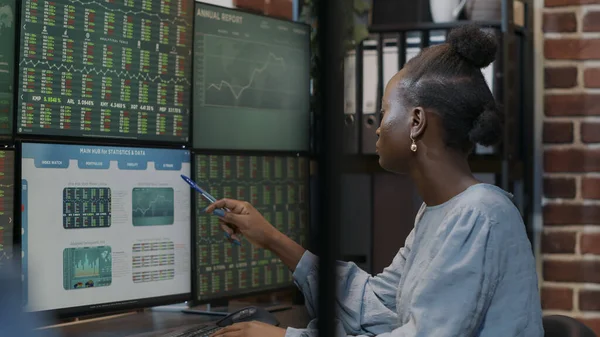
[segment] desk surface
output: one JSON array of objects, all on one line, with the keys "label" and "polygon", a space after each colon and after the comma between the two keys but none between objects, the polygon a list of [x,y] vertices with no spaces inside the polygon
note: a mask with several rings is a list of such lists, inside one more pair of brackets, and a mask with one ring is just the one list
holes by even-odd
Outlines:
[{"label": "desk surface", "polygon": [[[156,331],[181,327],[185,325],[189,325],[207,323],[218,320],[221,317],[186,314],[175,312],[163,312],[150,310],[140,313],[134,313],[112,318],[108,318],[89,322],[82,322],[51,328],[65,337],[123,337]],[[309,321],[309,316],[304,306],[295,306],[291,309],[285,310],[274,313],[280,322],[282,327],[290,327],[301,328],[306,327]]]}]

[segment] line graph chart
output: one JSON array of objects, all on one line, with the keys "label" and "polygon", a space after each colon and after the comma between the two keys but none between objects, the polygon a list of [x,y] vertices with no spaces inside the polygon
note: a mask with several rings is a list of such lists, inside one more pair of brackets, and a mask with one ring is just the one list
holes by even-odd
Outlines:
[{"label": "line graph chart", "polygon": [[[306,150],[309,143],[310,81],[310,35],[308,27],[291,22],[286,22],[245,13],[234,13],[244,19],[238,23],[214,20],[202,14],[214,10],[197,3],[194,28],[193,89],[193,147],[200,149],[213,149],[279,151]],[[229,121],[226,123],[214,123],[215,118]],[[228,9],[223,9],[222,13],[228,13]]]},{"label": "line graph chart", "polygon": [[[22,68],[43,69],[53,70],[62,72],[97,75],[102,76],[113,76],[118,79],[129,79],[141,81],[148,81],[154,83],[184,84],[191,85],[190,79],[183,77],[174,78],[172,77],[166,77],[145,73],[134,72],[117,70],[113,69],[92,67],[77,67],[70,65],[60,63],[56,64],[47,61],[22,59],[19,64]],[[56,89],[60,89],[59,84],[56,84]]]},{"label": "line graph chart", "polygon": [[227,86],[233,95],[236,100],[240,98],[244,91],[252,87],[254,83],[255,77],[261,74],[268,69],[271,63],[278,62],[285,66],[284,59],[273,54],[269,52],[267,60],[262,67],[253,69],[249,80],[246,85],[233,85],[228,82],[223,80],[218,84],[210,84],[207,90],[213,88],[220,91],[222,90],[224,86]]},{"label": "line graph chart", "polygon": [[267,110],[293,110],[302,105],[302,101],[306,95],[298,86],[306,76],[302,67],[305,55],[300,50],[281,45],[251,41],[235,38],[228,38],[202,33],[196,46],[196,55],[201,55],[203,60],[201,69],[196,68],[197,81],[201,82],[203,103],[208,106],[231,107]]},{"label": "line graph chart", "polygon": [[[278,151],[306,150],[309,143],[310,97],[310,30],[308,26],[239,12],[232,13],[227,9],[217,10],[197,2],[194,20],[193,95],[193,146],[198,149],[212,149]],[[229,20],[215,20],[205,14],[214,12],[233,15],[242,19],[234,23]],[[215,118],[229,121],[226,123],[214,123]]]},{"label": "line graph chart", "polygon": [[[4,251],[0,249],[0,264],[11,259],[12,257],[12,252]],[[1,243],[0,246],[2,246]]]},{"label": "line graph chart", "polygon": [[132,192],[132,220],[133,226],[151,226],[172,225],[174,222],[174,192],[173,188],[134,188]]}]

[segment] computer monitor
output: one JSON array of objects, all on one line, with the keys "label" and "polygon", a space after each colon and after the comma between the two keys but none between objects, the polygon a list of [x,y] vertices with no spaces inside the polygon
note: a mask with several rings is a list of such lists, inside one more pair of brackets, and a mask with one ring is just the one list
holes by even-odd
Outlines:
[{"label": "computer monitor", "polygon": [[0,48],[0,138],[8,138],[12,135],[13,119],[14,83],[14,77],[15,69],[14,65],[15,53],[15,34],[17,25],[15,15],[15,7],[16,1],[3,1],[0,5],[0,44],[3,48]]},{"label": "computer monitor", "polygon": [[[217,199],[228,197],[250,202],[271,223],[282,232],[301,244],[305,244],[308,239],[309,199],[308,193],[309,179],[309,158],[293,156],[232,155],[195,154],[194,177],[197,183]],[[199,304],[221,299],[230,298],[252,293],[289,287],[293,285],[291,271],[270,251],[254,247],[246,240],[242,240],[241,246],[233,245],[225,239],[216,216],[207,214],[202,211],[208,204],[203,198],[196,197],[196,260],[195,299]]]},{"label": "computer monitor", "polygon": [[14,191],[15,185],[14,162],[14,151],[7,149],[0,149],[0,274],[2,274],[4,265],[12,260],[13,254],[14,208]]},{"label": "computer monitor", "polygon": [[195,17],[194,60],[193,148],[202,149],[286,151],[308,151],[310,143],[310,27],[300,23],[281,20],[196,2]]},{"label": "computer monitor", "polygon": [[190,173],[190,154],[188,150],[148,148],[29,143],[22,143],[22,238],[25,312],[55,311],[62,316],[80,315],[88,313],[187,301],[191,295],[191,194],[189,186],[179,176]]},{"label": "computer monitor", "polygon": [[163,142],[187,142],[190,104],[193,15],[193,0],[171,0],[78,1],[66,0],[43,1],[22,0],[21,7],[20,59],[18,73],[17,132],[22,135],[33,135],[117,138]]}]

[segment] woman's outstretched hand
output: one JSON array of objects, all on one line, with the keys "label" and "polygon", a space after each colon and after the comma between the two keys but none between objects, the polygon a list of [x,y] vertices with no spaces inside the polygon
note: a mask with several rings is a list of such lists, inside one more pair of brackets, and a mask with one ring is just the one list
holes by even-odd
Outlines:
[{"label": "woman's outstretched hand", "polygon": [[252,205],[247,202],[229,199],[222,199],[210,205],[206,208],[205,212],[212,213],[217,209],[226,208],[230,211],[224,213],[224,217],[219,217],[222,229],[227,233],[232,240],[236,240],[241,243],[241,239],[240,235],[242,235],[252,244],[258,247],[268,249],[275,253],[290,270],[294,271],[297,265],[303,256],[305,249],[293,240],[280,232],[265,219]]},{"label": "woman's outstretched hand", "polygon": [[247,202],[230,199],[221,199],[205,208],[205,212],[209,213],[213,213],[215,209],[225,208],[229,209],[220,220],[222,229],[234,240],[241,242],[239,233],[244,236],[249,242],[258,247],[269,249],[271,243],[280,232],[266,220],[259,211],[255,209],[252,205]]}]

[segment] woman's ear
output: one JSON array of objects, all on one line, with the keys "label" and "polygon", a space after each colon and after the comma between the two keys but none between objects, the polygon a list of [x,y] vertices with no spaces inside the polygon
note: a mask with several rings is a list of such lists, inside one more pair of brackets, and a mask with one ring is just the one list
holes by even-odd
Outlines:
[{"label": "woman's ear", "polygon": [[414,139],[417,139],[423,136],[424,133],[427,126],[427,118],[425,109],[421,107],[416,107],[412,109],[410,114],[411,122],[411,134]]}]

